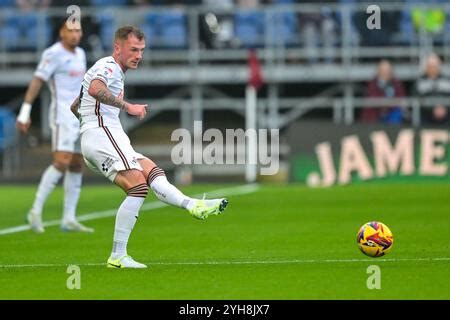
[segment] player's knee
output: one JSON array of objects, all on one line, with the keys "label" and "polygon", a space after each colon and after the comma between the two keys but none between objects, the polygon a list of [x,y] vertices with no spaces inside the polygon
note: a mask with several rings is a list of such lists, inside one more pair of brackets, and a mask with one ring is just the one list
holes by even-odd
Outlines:
[{"label": "player's knee", "polygon": [[62,172],[63,172],[69,169],[70,163],[69,161],[58,160],[54,160],[53,162],[53,166],[58,170]]},{"label": "player's knee", "polygon": [[156,166],[150,170],[150,171],[147,177],[147,184],[150,185],[151,185],[154,180],[158,177],[163,176],[165,177],[165,171],[160,168]]},{"label": "player's knee", "polygon": [[68,166],[68,170],[72,172],[81,172],[82,170],[82,165],[80,164],[71,164]]},{"label": "player's knee", "polygon": [[72,172],[81,172],[83,167],[83,163],[82,160],[75,160],[77,161],[72,161],[68,166],[68,170]]},{"label": "player's knee", "polygon": [[149,188],[147,184],[145,183],[141,183],[127,190],[127,195],[129,196],[145,198],[147,197]]},{"label": "player's knee", "polygon": [[74,172],[81,172],[83,168],[83,163],[84,161],[82,156],[78,155],[74,155],[72,158],[68,167],[69,171]]},{"label": "player's knee", "polygon": [[70,166],[73,161],[73,155],[68,152],[64,152],[58,151],[53,153],[53,163],[54,167],[61,171],[64,171],[69,170]]}]

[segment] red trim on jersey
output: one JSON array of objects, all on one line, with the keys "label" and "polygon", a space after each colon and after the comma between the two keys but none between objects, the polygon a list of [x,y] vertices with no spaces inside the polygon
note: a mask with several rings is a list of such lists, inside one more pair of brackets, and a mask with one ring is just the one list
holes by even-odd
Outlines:
[{"label": "red trim on jersey", "polygon": [[104,123],[103,125],[103,119],[101,115],[100,114],[100,102],[98,101],[96,101],[95,110],[95,114],[98,118],[98,123],[99,127],[103,127]]}]

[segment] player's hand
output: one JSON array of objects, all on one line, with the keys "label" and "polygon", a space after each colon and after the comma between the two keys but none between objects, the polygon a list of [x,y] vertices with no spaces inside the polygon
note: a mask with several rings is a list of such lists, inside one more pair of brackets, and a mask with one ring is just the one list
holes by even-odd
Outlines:
[{"label": "player's hand", "polygon": [[128,103],[127,106],[127,113],[129,114],[138,117],[140,121],[141,120],[146,116],[147,110],[148,105],[146,104],[143,105],[139,104],[132,104]]},{"label": "player's hand", "polygon": [[27,134],[29,128],[31,124],[31,117],[30,119],[31,107],[32,109],[31,103],[27,102],[23,102],[20,109],[16,119],[16,126],[18,130],[24,134]]},{"label": "player's hand", "polygon": [[28,133],[29,128],[31,124],[31,120],[27,121],[29,122],[24,123],[17,121],[16,122],[16,127],[21,133],[26,134]]}]

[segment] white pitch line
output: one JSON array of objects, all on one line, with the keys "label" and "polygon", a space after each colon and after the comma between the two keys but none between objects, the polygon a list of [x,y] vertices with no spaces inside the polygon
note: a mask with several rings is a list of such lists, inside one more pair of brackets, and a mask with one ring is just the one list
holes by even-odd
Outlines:
[{"label": "white pitch line", "polygon": [[[206,193],[208,197],[221,196],[219,197],[234,195],[242,195],[255,192],[260,188],[258,184],[250,184],[234,187],[229,187],[210,191]],[[86,221],[98,219],[115,216],[118,210],[116,209],[94,212],[78,216],[77,219],[80,221]],[[30,230],[30,225],[19,225],[21,226],[12,227],[0,230],[0,235],[12,234],[25,231]],[[168,206],[168,205],[160,201],[155,201],[146,203],[141,207],[141,211],[148,211]],[[61,220],[52,220],[43,223],[44,227],[48,227],[53,226],[60,225]],[[203,196],[203,194],[197,194],[192,197],[199,197]]]},{"label": "white pitch line", "polygon": [[[275,264],[302,264],[325,263],[342,263],[375,262],[423,262],[450,261],[450,257],[441,257],[439,258],[409,258],[375,259],[303,259],[281,260],[267,260],[245,261],[203,261],[167,262],[144,262],[150,266],[155,265],[171,266],[175,265],[252,265]],[[0,269],[15,268],[45,268],[66,267],[70,265],[85,266],[106,266],[106,263],[70,263],[68,264],[20,264],[0,265]]]}]

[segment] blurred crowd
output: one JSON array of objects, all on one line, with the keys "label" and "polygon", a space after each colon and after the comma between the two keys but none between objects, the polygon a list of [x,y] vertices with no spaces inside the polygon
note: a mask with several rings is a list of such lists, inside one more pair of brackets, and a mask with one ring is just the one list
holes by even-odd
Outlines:
[{"label": "blurred crowd", "polygon": [[[310,62],[316,62],[319,58],[326,62],[333,60],[333,49],[343,41],[341,37],[343,21],[342,12],[334,10],[328,5],[317,6],[317,12],[306,11],[302,12],[289,10],[290,5],[317,4],[321,1],[301,0],[80,0],[75,3],[82,7],[90,6],[103,9],[120,6],[138,7],[147,13],[142,25],[147,28],[153,40],[151,44],[155,48],[188,48],[189,28],[185,8],[192,5],[200,6],[208,12],[201,18],[201,45],[207,48],[242,47],[261,47],[267,45],[267,38],[273,39],[269,45],[300,46],[305,48]],[[366,27],[367,13],[363,10],[354,10],[351,14],[351,42],[356,45],[371,46],[406,45],[419,42],[419,33],[423,32],[432,44],[447,41],[446,34],[450,33],[450,25],[448,0],[430,0],[426,2],[427,7],[423,7],[423,1],[413,0],[396,0],[401,9],[395,11],[383,10],[382,28],[378,30],[370,30]],[[26,26],[33,26],[27,29],[35,29],[32,15],[38,9],[58,7],[63,8],[74,3],[70,0],[0,0],[0,8],[18,8],[24,15],[14,17],[6,15],[0,23],[0,37],[5,40],[6,50],[32,49],[36,31],[20,29]],[[104,12],[93,18],[89,18],[87,31],[108,35],[115,18]],[[281,5],[285,8],[273,16],[273,27],[268,23],[262,10],[263,6],[276,6]],[[361,1],[353,0],[327,0],[326,4],[345,4],[351,7],[356,5]],[[169,8],[167,13],[152,13],[152,8],[164,6]],[[394,2],[387,0],[378,0],[374,2],[383,8],[383,4]],[[109,43],[103,39],[103,45],[106,50]],[[19,41],[22,36],[30,41]],[[178,36],[176,41],[171,41],[171,37]],[[172,31],[159,30],[168,28]],[[230,10],[225,14],[223,9]],[[50,39],[49,32],[46,36]]]},{"label": "blurred crowd", "polygon": [[[424,123],[431,124],[449,124],[450,117],[446,105],[450,97],[450,78],[442,73],[442,62],[439,56],[434,53],[430,53],[424,60],[424,65],[422,68],[422,74],[413,84],[409,92],[405,89],[405,85],[399,80],[395,76],[392,64],[387,60],[382,60],[378,65],[375,77],[367,84],[366,93],[366,98],[403,98],[408,96],[412,96],[420,98],[442,98],[441,101],[427,105],[422,103],[421,113],[421,118]],[[394,105],[390,106],[375,106],[363,108],[360,114],[360,121],[367,123],[376,123],[399,124],[410,122],[411,118],[410,109],[403,105]]]}]

